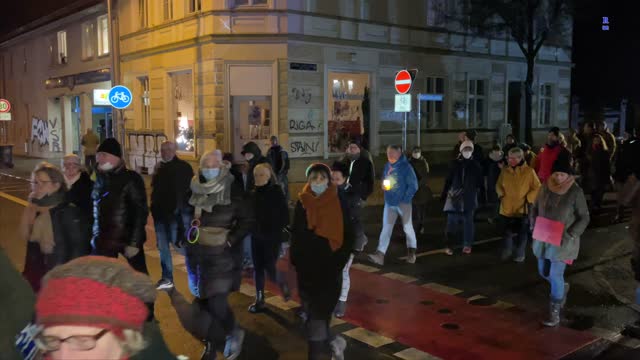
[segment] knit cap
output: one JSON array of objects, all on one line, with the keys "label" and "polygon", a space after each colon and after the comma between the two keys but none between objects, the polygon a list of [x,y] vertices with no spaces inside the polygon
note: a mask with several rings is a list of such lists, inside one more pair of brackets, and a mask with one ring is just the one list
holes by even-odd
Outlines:
[{"label": "knit cap", "polygon": [[127,329],[141,331],[149,311],[146,304],[155,302],[156,291],[150,278],[146,275],[135,271],[128,265],[111,258],[96,256],[86,256],[71,261],[55,268],[45,275],[42,288],[36,302],[36,322],[46,327],[60,325],[90,326],[108,329],[118,334]]},{"label": "knit cap", "polygon": [[120,143],[114,138],[107,138],[101,143],[97,149],[97,153],[102,152],[108,153],[117,157],[121,158],[122,156],[122,151]]}]

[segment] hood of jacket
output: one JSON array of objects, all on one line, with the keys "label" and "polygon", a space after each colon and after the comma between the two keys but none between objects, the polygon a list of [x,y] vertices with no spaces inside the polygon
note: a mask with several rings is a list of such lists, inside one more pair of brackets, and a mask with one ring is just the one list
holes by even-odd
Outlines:
[{"label": "hood of jacket", "polygon": [[259,146],[254,142],[248,142],[248,143],[244,145],[241,152],[244,156],[245,153],[252,153],[254,156],[254,158],[258,158],[262,156],[262,152]]}]

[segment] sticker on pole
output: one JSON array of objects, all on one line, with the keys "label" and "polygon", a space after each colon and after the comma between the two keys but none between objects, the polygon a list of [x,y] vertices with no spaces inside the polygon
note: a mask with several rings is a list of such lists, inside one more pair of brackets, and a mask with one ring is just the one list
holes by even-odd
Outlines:
[{"label": "sticker on pole", "polygon": [[400,94],[404,94],[408,93],[411,88],[412,84],[412,77],[408,70],[401,70],[396,74],[395,79],[395,90]]},{"label": "sticker on pole", "polygon": [[397,112],[410,112],[411,110],[411,95],[409,94],[396,94],[395,97],[394,111]]},{"label": "sticker on pole", "polygon": [[5,99],[0,99],[0,113],[6,113],[10,112],[11,106],[9,101]]},{"label": "sticker on pole", "polygon": [[131,104],[132,100],[132,93],[127,87],[120,85],[111,88],[108,95],[109,102],[114,108],[119,109],[123,109],[127,107]]}]

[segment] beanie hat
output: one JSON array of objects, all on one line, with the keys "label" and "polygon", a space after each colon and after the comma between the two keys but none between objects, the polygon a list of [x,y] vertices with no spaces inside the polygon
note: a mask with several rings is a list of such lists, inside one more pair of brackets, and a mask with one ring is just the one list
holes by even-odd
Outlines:
[{"label": "beanie hat", "polygon": [[117,157],[121,158],[122,156],[122,152],[121,147],[118,141],[114,138],[107,138],[101,143],[97,149],[97,153],[102,152],[108,153]]},{"label": "beanie hat", "polygon": [[307,168],[305,172],[305,176],[308,178],[311,173],[314,172],[323,172],[327,178],[327,179],[331,180],[331,169],[326,164],[322,163],[313,163]]},{"label": "beanie hat", "polygon": [[336,161],[332,164],[331,169],[332,171],[336,171],[341,173],[345,179],[349,177],[349,166],[345,163],[340,161]]},{"label": "beanie hat", "polygon": [[43,279],[43,284],[36,302],[36,323],[43,326],[70,325],[91,326],[109,329],[117,334],[126,329],[141,331],[149,311],[145,304],[155,302],[156,291],[150,279],[147,275],[135,271],[128,265],[111,258],[96,256],[87,256],[75,259],[50,271]]},{"label": "beanie hat", "polygon": [[552,166],[552,173],[557,172],[561,172],[566,173],[572,175],[573,171],[571,164],[570,153],[567,151],[560,151],[557,158],[554,162]]},{"label": "beanie hat", "polygon": [[473,150],[474,149],[474,145],[472,141],[469,140],[462,142],[459,149],[461,153],[464,148],[469,147]]},{"label": "beanie hat", "polygon": [[549,131],[549,133],[553,133],[556,136],[560,136],[560,129],[557,127],[552,127]]}]

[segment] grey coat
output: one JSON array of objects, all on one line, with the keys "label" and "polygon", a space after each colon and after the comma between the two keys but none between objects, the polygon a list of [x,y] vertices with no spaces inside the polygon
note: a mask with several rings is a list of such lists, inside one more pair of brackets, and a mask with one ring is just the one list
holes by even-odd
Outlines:
[{"label": "grey coat", "polygon": [[556,261],[575,260],[578,256],[580,244],[580,238],[589,224],[590,218],[586,201],[583,190],[575,183],[565,194],[561,195],[551,192],[545,183],[532,208],[531,215],[531,219],[532,229],[535,225],[535,219],[539,216],[565,224],[561,245],[556,246],[543,242],[534,239],[532,246],[535,257]]}]

